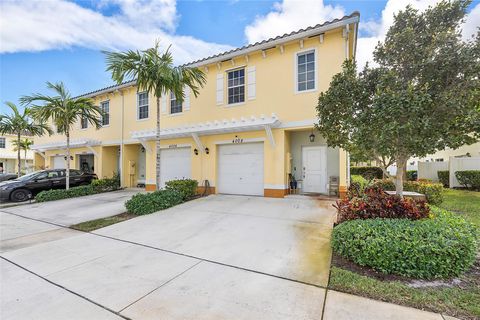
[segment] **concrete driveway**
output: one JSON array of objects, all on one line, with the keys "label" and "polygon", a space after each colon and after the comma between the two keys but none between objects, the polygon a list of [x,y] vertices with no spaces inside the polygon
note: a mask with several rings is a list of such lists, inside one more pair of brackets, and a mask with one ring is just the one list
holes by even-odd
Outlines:
[{"label": "concrete driveway", "polygon": [[[81,314],[75,315],[76,301],[89,302],[89,308],[83,309],[83,318],[107,318],[102,316],[106,310],[111,318],[153,319],[321,319],[331,253],[329,242],[334,212],[330,201],[319,201],[308,198],[276,199],[234,196],[211,196],[192,201],[158,213],[133,219],[90,233],[82,233],[69,230],[56,238],[19,248],[11,245],[2,252],[2,284],[1,301],[2,319],[23,319],[33,317],[43,319],[82,318]],[[13,220],[24,218],[5,213],[12,221],[1,229],[2,233],[12,225],[29,224],[28,228],[48,228],[45,222],[37,221],[22,222]],[[31,291],[28,282],[15,282],[26,274],[36,279]],[[42,317],[51,309],[54,316]]]}]

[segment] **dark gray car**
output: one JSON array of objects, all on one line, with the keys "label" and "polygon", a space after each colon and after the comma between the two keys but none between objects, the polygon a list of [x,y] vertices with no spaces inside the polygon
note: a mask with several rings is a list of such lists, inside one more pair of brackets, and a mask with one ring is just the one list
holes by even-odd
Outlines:
[{"label": "dark gray car", "polygon": [[12,180],[17,178],[17,174],[5,173],[1,173],[0,176],[0,182],[5,181]]},{"label": "dark gray car", "polygon": [[[22,202],[32,198],[41,191],[55,189],[64,189],[66,186],[66,178],[65,169],[55,169],[51,170],[47,170],[37,171],[20,177],[16,179],[2,182],[0,182],[0,201],[4,202],[5,201]],[[86,173],[79,170],[71,169],[70,172],[70,186],[72,187],[84,185],[89,185],[92,181],[98,177],[93,173]]]}]

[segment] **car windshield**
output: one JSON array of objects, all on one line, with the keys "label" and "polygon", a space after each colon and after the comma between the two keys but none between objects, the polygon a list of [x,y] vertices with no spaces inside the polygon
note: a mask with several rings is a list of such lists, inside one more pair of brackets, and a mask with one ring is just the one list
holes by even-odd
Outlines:
[{"label": "car windshield", "polygon": [[30,180],[35,177],[42,173],[43,172],[32,172],[34,173],[30,173],[22,176],[16,179],[17,180],[22,181],[26,181]]}]

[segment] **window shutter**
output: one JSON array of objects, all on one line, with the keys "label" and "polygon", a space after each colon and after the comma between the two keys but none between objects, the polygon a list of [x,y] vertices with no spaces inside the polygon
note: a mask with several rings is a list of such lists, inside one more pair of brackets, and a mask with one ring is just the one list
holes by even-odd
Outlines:
[{"label": "window shutter", "polygon": [[217,105],[221,105],[223,104],[224,92],[224,77],[223,73],[218,73],[220,74],[217,74],[216,84],[217,88],[216,89],[216,103]]},{"label": "window shutter", "polygon": [[168,109],[167,108],[167,96],[169,96],[169,92],[165,93],[161,96],[161,112],[162,114],[166,114]]},{"label": "window shutter", "polygon": [[247,85],[248,85],[247,89],[248,99],[251,100],[256,98],[256,70],[255,66],[251,66],[247,68]]},{"label": "window shutter", "polygon": [[185,86],[184,89],[184,97],[183,106],[183,110],[186,111],[190,110],[190,88],[187,86]]}]

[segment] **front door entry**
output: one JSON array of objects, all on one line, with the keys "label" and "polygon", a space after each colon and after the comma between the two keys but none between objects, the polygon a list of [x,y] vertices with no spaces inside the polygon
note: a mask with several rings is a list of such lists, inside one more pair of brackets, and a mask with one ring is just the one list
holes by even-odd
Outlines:
[{"label": "front door entry", "polygon": [[303,192],[320,193],[326,193],[327,189],[326,182],[326,147],[320,146],[311,146],[307,147],[302,147],[302,161],[303,183]]}]

